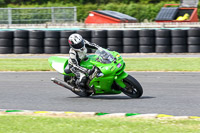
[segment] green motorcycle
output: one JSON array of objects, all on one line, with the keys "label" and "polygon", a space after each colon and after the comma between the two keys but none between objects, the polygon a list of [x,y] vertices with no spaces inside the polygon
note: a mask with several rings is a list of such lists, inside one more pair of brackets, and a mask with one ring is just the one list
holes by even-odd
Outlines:
[{"label": "green motorcycle", "polygon": [[53,56],[48,59],[49,62],[51,67],[53,68],[58,72],[64,75],[64,81],[54,78],[50,79],[55,83],[70,90],[81,97],[87,97],[93,94],[94,95],[116,94],[120,94],[122,92],[126,95],[132,98],[138,98],[142,96],[143,92],[142,86],[140,84],[137,80],[130,75],[128,73],[124,72],[125,67],[125,63],[119,53],[114,51],[110,51],[106,49],[97,50],[94,55],[88,55],[86,59],[82,61],[81,60],[80,66],[81,66],[88,69],[93,69],[94,71],[91,75],[87,75],[87,81],[84,89],[82,89],[78,86],[76,84],[76,78],[74,74],[73,73],[67,74],[64,71],[64,70],[68,63],[68,57]]}]

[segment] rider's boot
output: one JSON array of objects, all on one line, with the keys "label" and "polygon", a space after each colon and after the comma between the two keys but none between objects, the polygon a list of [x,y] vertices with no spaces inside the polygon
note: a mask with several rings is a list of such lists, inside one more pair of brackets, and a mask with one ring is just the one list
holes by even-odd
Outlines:
[{"label": "rider's boot", "polygon": [[87,79],[86,81],[86,75],[82,73],[79,73],[77,76],[77,85],[81,87],[81,88],[85,88],[86,83]]}]

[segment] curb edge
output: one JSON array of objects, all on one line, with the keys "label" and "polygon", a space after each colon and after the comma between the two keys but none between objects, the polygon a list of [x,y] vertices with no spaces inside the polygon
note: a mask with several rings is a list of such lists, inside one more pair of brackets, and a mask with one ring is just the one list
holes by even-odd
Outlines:
[{"label": "curb edge", "polygon": [[66,117],[107,117],[107,118],[111,117],[124,118],[139,118],[150,119],[148,118],[157,119],[171,119],[175,120],[184,119],[199,119],[200,121],[200,117],[198,116],[176,116],[164,114],[160,114],[154,113],[148,114],[130,113],[110,113],[86,112],[76,112],[58,111],[46,111],[28,110],[22,110],[4,109],[0,109],[0,115],[27,115],[44,116],[49,116]]}]

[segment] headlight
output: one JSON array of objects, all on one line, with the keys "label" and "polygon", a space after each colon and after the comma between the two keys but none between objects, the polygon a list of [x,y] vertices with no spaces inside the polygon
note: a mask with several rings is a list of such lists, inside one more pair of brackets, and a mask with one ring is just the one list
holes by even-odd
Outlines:
[{"label": "headlight", "polygon": [[97,73],[97,77],[101,77],[105,75],[102,73]]}]

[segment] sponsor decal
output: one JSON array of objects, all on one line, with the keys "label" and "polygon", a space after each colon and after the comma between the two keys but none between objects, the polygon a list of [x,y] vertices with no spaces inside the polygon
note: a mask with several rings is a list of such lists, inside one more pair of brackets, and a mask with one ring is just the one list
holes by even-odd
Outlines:
[{"label": "sponsor decal", "polygon": [[120,57],[120,55],[116,55],[116,57]]},{"label": "sponsor decal", "polygon": [[120,62],[118,65],[117,63],[117,67],[120,68],[121,66]]}]

